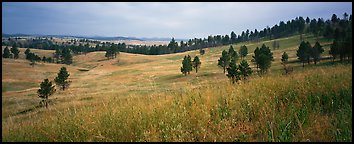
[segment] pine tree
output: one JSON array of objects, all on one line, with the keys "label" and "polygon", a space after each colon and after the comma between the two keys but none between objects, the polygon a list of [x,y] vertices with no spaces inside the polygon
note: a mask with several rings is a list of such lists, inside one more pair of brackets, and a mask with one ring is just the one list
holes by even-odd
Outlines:
[{"label": "pine tree", "polygon": [[231,38],[231,43],[235,43],[236,41],[236,34],[232,31],[230,35],[231,36],[230,40]]},{"label": "pine tree", "polygon": [[285,51],[282,55],[281,61],[283,62],[281,63],[287,63],[288,61],[288,55]]},{"label": "pine tree", "polygon": [[44,102],[47,109],[48,105],[48,96],[52,95],[56,91],[54,87],[56,87],[52,85],[52,81],[51,83],[48,79],[44,79],[44,80],[45,81],[41,82],[40,87],[37,92],[39,97],[43,99],[42,100],[41,102]]},{"label": "pine tree", "polygon": [[321,60],[320,59],[320,54],[324,52],[324,50],[321,45],[317,42],[316,42],[314,46],[311,50],[311,55],[313,59],[315,64],[317,64],[317,61]]},{"label": "pine tree", "polygon": [[28,48],[27,48],[24,53],[25,53],[25,55],[29,54],[30,53],[30,49]]},{"label": "pine tree", "polygon": [[62,59],[63,61],[62,57],[63,59],[62,55],[62,51],[58,48],[56,48],[54,55],[53,53],[55,60],[56,58],[57,63],[61,63]]},{"label": "pine tree", "polygon": [[257,47],[254,52],[253,60],[256,64],[257,65],[257,69],[260,68],[260,72],[263,74],[264,73],[269,69],[271,65],[271,61],[273,61],[273,54],[269,48],[264,44],[259,48]]},{"label": "pine tree", "polygon": [[59,72],[57,77],[54,80],[56,84],[60,86],[63,91],[69,86],[70,82],[70,81],[67,80],[70,75],[66,69],[66,67],[62,67]]},{"label": "pine tree", "polygon": [[43,55],[42,60],[43,62],[47,62],[47,58],[44,56]]},{"label": "pine tree", "polygon": [[252,59],[255,64],[256,62],[256,68],[258,71],[259,65],[259,58],[260,52],[259,47],[256,47],[255,51],[254,49],[254,56],[251,56],[254,58]]},{"label": "pine tree", "polygon": [[229,62],[229,67],[227,68],[227,72],[228,72],[226,76],[230,79],[233,84],[239,80],[241,79],[241,72],[239,70],[238,66],[237,66],[235,61],[233,60],[231,60],[230,64]]},{"label": "pine tree", "polygon": [[195,56],[193,60],[193,67],[196,71],[197,74],[199,68],[200,68],[201,63],[198,56]]},{"label": "pine tree", "polygon": [[19,58],[19,54],[20,52],[15,44],[14,44],[12,48],[11,47],[11,51],[13,55],[13,57],[14,59],[18,59]]},{"label": "pine tree", "polygon": [[252,74],[253,71],[252,70],[246,60],[242,60],[239,65],[238,68],[239,66],[240,73],[243,77],[243,79],[245,79]]},{"label": "pine tree", "polygon": [[302,41],[300,45],[298,51],[297,49],[297,54],[295,55],[297,55],[299,60],[303,63],[303,68],[304,66],[304,64],[307,59],[309,56],[309,50],[308,46],[305,41]]},{"label": "pine tree", "polygon": [[10,56],[10,51],[7,46],[4,50],[2,57],[5,58],[9,58]]},{"label": "pine tree", "polygon": [[192,66],[192,61],[190,55],[188,55],[187,58],[187,71],[189,75],[190,73],[191,70],[192,72],[193,64]]},{"label": "pine tree", "polygon": [[244,45],[240,47],[240,53],[239,51],[241,58],[242,59],[247,56],[248,52],[248,50],[246,46]]},{"label": "pine tree", "polygon": [[225,74],[225,72],[227,67],[228,67],[230,59],[229,61],[229,59],[228,52],[224,50],[223,49],[222,55],[219,59],[218,62],[218,66],[221,66],[223,69]]},{"label": "pine tree", "polygon": [[204,49],[200,49],[200,55],[204,55],[205,54],[205,50]]},{"label": "pine tree", "polygon": [[189,54],[188,56],[185,56],[182,62],[181,72],[186,76],[188,73],[189,75],[189,73],[192,69],[192,65]]},{"label": "pine tree", "polygon": [[69,48],[65,47],[62,51],[63,61],[62,63],[69,65],[72,64],[72,57],[71,52]]}]

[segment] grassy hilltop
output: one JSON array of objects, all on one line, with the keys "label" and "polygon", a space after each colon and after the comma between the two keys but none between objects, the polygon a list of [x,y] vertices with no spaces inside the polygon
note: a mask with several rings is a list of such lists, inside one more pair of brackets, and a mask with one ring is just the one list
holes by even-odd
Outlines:
[{"label": "grassy hilltop", "polygon": [[[38,63],[33,67],[29,65],[29,61],[24,58],[24,48],[20,48],[20,59],[2,59],[2,141],[352,141],[352,64],[333,62],[329,59],[321,60],[317,65],[311,64],[302,68],[302,62],[290,62],[295,71],[289,75],[283,75],[284,71],[280,62],[281,56],[284,51],[288,53],[290,61],[297,61],[296,52],[300,43],[298,35],[292,37],[277,39],[280,44],[280,49],[272,50],[274,59],[270,69],[267,74],[259,76],[255,73],[247,80],[235,85],[231,84],[221,68],[217,66],[217,61],[221,55],[222,50],[227,50],[229,46],[206,48],[206,55],[200,56],[198,51],[191,51],[182,53],[162,55],[144,55],[124,53],[119,54],[117,59],[106,60],[104,52],[94,52],[83,55],[73,56],[73,65],[68,65],[48,63]],[[39,103],[37,92],[40,82],[47,78],[52,81],[62,66],[66,66],[70,74],[69,78],[72,82],[69,88],[64,91],[58,91],[50,97],[49,109],[37,107]],[[197,74],[193,71],[185,77],[180,71],[181,63],[184,56],[189,54],[192,58],[199,55],[202,64]],[[245,45],[249,48],[246,59],[255,71],[255,66],[251,61],[254,49],[264,43],[271,48],[273,41],[239,43],[232,46],[238,51],[241,45]],[[322,58],[329,58],[328,52],[331,42],[321,39],[320,43],[325,48]],[[55,51],[30,49],[41,56],[50,56]],[[304,37],[313,46],[315,42],[315,37],[308,35]]]}]

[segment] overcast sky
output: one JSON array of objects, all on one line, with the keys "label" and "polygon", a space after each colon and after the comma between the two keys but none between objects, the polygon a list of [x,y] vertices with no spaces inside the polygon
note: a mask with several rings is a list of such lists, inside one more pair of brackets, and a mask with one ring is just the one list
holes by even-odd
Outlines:
[{"label": "overcast sky", "polygon": [[352,2],[336,2],[294,3],[254,2],[250,3],[242,2],[220,3],[210,2],[194,3],[189,2],[181,3],[124,3],[120,2],[112,3],[100,3],[96,2],[78,3],[29,2],[2,2],[2,32],[10,34],[18,33],[29,34],[62,34],[88,36],[117,36],[146,37],[156,37],[195,38],[193,37],[203,38],[209,35],[228,34],[232,31],[239,35],[243,30],[249,29],[253,31],[254,29],[261,30],[267,26],[271,27],[281,21],[285,22],[299,16],[314,18],[320,18],[329,19],[334,14],[341,18],[344,12],[352,14]]}]

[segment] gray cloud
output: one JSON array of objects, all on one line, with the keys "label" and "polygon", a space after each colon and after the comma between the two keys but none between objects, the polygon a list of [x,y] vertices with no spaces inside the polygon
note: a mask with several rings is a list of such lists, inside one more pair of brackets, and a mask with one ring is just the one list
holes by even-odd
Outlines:
[{"label": "gray cloud", "polygon": [[3,24],[2,28],[5,33],[51,34],[95,35],[108,36],[119,36],[152,37],[170,37],[183,38],[206,37],[209,35],[228,34],[232,31],[239,35],[244,30],[248,29],[252,30],[256,29],[260,30],[267,26],[272,26],[280,21],[286,21],[299,16],[314,18],[322,17],[327,19],[334,13],[341,18],[344,11],[351,14],[352,8],[352,2],[328,3],[262,3],[258,2],[246,3],[192,3],[188,2],[180,3],[98,3],[38,3],[32,2],[30,3],[2,3],[2,16]]}]

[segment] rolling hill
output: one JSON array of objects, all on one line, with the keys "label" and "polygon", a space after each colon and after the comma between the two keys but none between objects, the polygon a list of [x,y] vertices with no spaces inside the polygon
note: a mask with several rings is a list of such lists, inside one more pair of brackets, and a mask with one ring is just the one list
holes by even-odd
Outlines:
[{"label": "rolling hill", "polygon": [[[222,50],[227,50],[229,46],[206,48],[205,55],[200,56],[199,51],[190,51],[181,53],[161,55],[147,55],[120,53],[116,59],[106,60],[104,52],[94,52],[83,55],[74,56],[72,65],[44,63],[38,63],[32,68],[24,57],[25,48],[20,48],[20,59],[2,59],[2,138],[4,142],[11,141],[352,141],[352,64],[333,62],[327,58],[331,42],[321,39],[321,43],[324,47],[323,60],[316,65],[306,65],[303,69],[301,63],[297,62],[296,51],[300,43],[298,35],[290,37],[277,39],[280,44],[280,49],[272,50],[274,58],[269,73],[261,76],[254,74],[247,80],[235,85],[230,84],[229,80],[217,65],[217,61],[221,54]],[[70,74],[69,78],[72,82],[68,90],[63,91],[57,90],[55,94],[50,97],[49,109],[38,107],[39,99],[36,93],[42,80],[46,78],[53,80],[62,66],[66,66]],[[201,67],[198,73],[193,72],[185,77],[180,71],[181,63],[184,55],[199,56],[201,60]],[[238,51],[241,45],[247,45],[249,54],[245,58],[255,71],[255,66],[251,61],[254,49],[264,44],[271,47],[272,41],[238,43],[232,46]],[[280,63],[281,55],[285,50],[289,55],[290,66],[294,67],[294,72],[289,75],[283,75],[284,71]],[[41,56],[50,56],[54,51],[32,49],[33,52]],[[308,35],[304,38],[314,44],[315,37]]]}]

